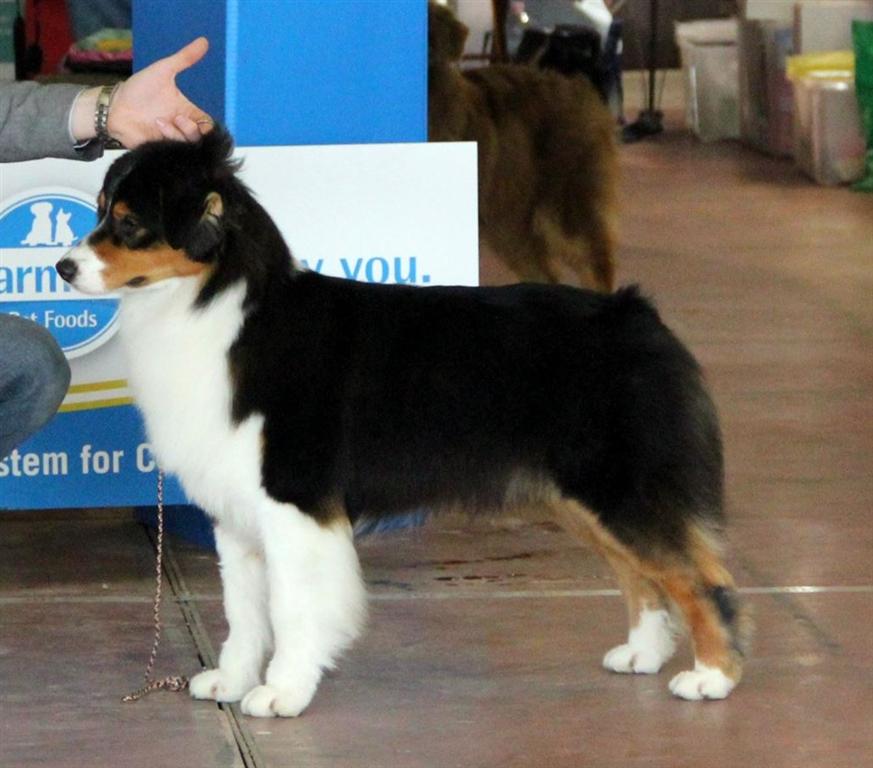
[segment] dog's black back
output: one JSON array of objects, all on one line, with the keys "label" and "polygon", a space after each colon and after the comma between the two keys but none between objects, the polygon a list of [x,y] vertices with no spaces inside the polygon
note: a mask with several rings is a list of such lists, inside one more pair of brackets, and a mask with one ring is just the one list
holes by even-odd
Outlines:
[{"label": "dog's black back", "polygon": [[544,481],[593,508],[624,540],[680,537],[686,516],[703,510],[717,516],[721,507],[721,450],[715,414],[693,359],[659,320],[651,305],[631,289],[609,296],[563,287],[518,286],[484,289],[375,286],[298,272],[276,286],[253,311],[231,353],[237,380],[236,416],[241,419],[253,413],[266,414],[264,478],[269,493],[318,514],[341,499],[351,518],[403,512],[417,506],[500,507],[520,479],[533,486]]}]

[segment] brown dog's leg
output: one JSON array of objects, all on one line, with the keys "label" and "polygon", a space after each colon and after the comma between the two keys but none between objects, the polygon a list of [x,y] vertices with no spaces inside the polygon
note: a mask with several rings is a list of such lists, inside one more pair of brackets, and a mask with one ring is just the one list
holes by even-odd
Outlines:
[{"label": "brown dog's leg", "polygon": [[616,238],[613,225],[600,215],[596,215],[588,224],[588,263],[595,282],[595,289],[605,292],[613,292],[615,285],[615,268],[614,255],[616,243]]},{"label": "brown dog's leg", "polygon": [[512,282],[557,283],[561,281],[549,264],[547,247],[537,235],[515,233],[516,237],[496,237],[487,241],[487,252],[494,255],[516,278]]},{"label": "brown dog's leg", "polygon": [[613,261],[614,239],[611,229],[606,222],[596,218],[596,214],[584,215],[584,230],[573,234],[560,224],[554,212],[540,210],[534,215],[529,250],[543,273],[548,276],[550,282],[563,282],[584,288],[605,292],[612,292],[614,282],[614,266]]}]

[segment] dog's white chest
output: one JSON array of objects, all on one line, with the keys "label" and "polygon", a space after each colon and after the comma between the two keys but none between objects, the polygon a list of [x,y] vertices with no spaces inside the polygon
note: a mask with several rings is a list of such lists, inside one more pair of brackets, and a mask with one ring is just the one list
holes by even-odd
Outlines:
[{"label": "dog's white chest", "polygon": [[145,418],[148,435],[158,462],[164,469],[177,475],[190,499],[217,517],[230,522],[229,518],[252,506],[261,494],[260,469],[261,417],[252,417],[236,426],[231,419],[232,387],[227,352],[238,334],[243,320],[243,286],[227,290],[202,309],[191,308],[198,288],[194,280],[181,278],[165,288],[129,295],[122,302],[121,334],[127,352],[131,387]]}]

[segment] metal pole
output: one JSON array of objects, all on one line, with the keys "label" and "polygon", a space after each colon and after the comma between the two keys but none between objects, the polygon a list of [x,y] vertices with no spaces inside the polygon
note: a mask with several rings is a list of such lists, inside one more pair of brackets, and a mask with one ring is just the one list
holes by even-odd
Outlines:
[{"label": "metal pole", "polygon": [[647,102],[636,121],[625,126],[622,131],[622,137],[625,142],[634,142],[659,133],[663,131],[662,114],[656,109],[656,86],[658,35],[657,27],[659,12],[659,5],[658,0],[650,0],[650,28],[648,60],[648,87]]},{"label": "metal pole", "polygon": [[649,52],[649,75],[648,110],[654,114],[656,107],[655,101],[657,64],[658,32],[657,26],[658,20],[658,0],[650,0],[650,29]]}]

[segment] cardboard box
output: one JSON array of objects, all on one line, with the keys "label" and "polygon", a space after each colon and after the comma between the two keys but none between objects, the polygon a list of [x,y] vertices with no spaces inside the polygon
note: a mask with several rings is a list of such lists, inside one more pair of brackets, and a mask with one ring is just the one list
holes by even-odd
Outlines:
[{"label": "cardboard box", "polygon": [[794,6],[794,32],[796,53],[807,53],[819,51],[845,50],[853,48],[851,32],[851,21],[856,20],[873,21],[873,0],[798,0]]}]

